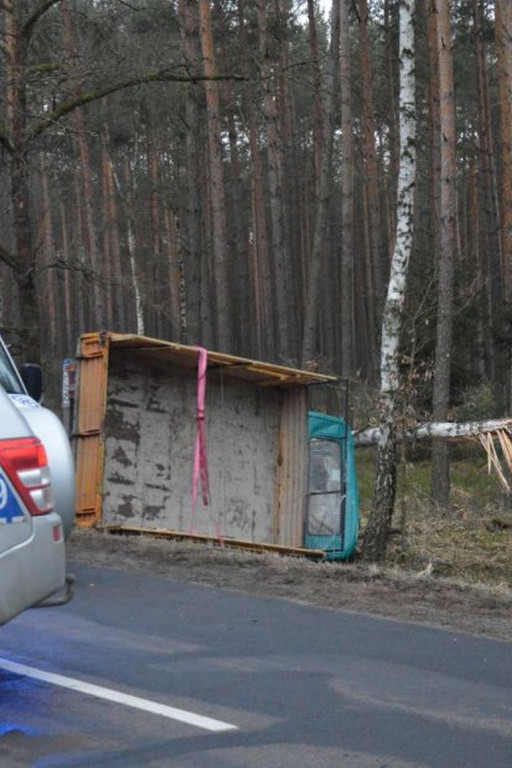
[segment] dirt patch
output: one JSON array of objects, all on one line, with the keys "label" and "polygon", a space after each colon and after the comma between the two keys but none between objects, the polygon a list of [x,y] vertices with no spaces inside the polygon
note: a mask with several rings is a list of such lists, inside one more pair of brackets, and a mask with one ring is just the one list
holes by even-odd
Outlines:
[{"label": "dirt patch", "polygon": [[505,586],[491,586],[468,584],[433,574],[405,572],[401,570],[370,567],[355,563],[349,564],[315,562],[293,557],[237,551],[209,545],[155,539],[148,536],[132,537],[99,532],[76,530],[68,541],[68,559],[72,562],[142,571],[174,580],[214,587],[220,587],[271,598],[283,598],[315,606],[360,612],[435,625],[510,641],[512,637],[512,590]]}]

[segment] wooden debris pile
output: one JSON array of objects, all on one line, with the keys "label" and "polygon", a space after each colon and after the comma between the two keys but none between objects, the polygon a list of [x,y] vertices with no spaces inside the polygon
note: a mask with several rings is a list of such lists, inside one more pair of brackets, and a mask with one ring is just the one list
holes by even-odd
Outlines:
[{"label": "wooden debris pile", "polygon": [[[505,426],[499,429],[478,434],[478,439],[486,452],[488,459],[488,470],[490,474],[493,468],[504,489],[509,493],[511,492],[512,464],[512,427]],[[501,450],[501,456],[498,452],[496,444],[497,442]]]}]

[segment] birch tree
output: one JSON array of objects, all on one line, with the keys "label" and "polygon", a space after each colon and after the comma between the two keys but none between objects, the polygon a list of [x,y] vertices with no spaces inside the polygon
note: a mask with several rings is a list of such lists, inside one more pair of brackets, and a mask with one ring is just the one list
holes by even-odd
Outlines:
[{"label": "birch tree", "polygon": [[380,425],[373,505],[364,536],[363,553],[364,558],[371,561],[380,560],[385,556],[394,505],[396,482],[397,427],[396,422],[396,404],[400,387],[399,352],[408,270],[413,241],[414,225],[413,213],[416,166],[415,134],[416,128],[415,99],[414,25],[414,0],[404,0],[400,3],[399,22],[400,93],[399,102],[400,136],[400,157],[397,196],[397,225],[387,295],[383,312],[381,346]]}]

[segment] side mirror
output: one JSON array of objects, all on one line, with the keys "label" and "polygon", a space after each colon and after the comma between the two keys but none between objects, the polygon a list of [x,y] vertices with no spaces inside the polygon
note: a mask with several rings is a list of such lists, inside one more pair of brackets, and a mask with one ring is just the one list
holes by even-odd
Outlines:
[{"label": "side mirror", "polygon": [[22,366],[20,372],[22,380],[26,388],[28,393],[35,401],[39,402],[42,396],[43,390],[42,369],[38,364],[27,363]]}]

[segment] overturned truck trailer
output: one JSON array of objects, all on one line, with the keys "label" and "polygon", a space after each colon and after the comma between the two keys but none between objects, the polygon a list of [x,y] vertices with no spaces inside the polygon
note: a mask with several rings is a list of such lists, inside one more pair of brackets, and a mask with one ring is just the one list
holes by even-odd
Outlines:
[{"label": "overturned truck trailer", "polygon": [[[80,527],[104,526],[115,529],[169,532],[296,549],[311,546],[314,539],[306,537],[306,519],[308,504],[308,387],[312,384],[334,384],[334,377],[259,362],[146,337],[105,332],[83,334],[78,349],[79,392],[74,434],[77,465],[77,520]],[[205,353],[207,364],[204,406],[205,442],[198,446],[197,391],[199,354]],[[204,475],[207,465],[209,486],[208,504],[204,505],[200,491],[195,504],[197,475]]]}]

